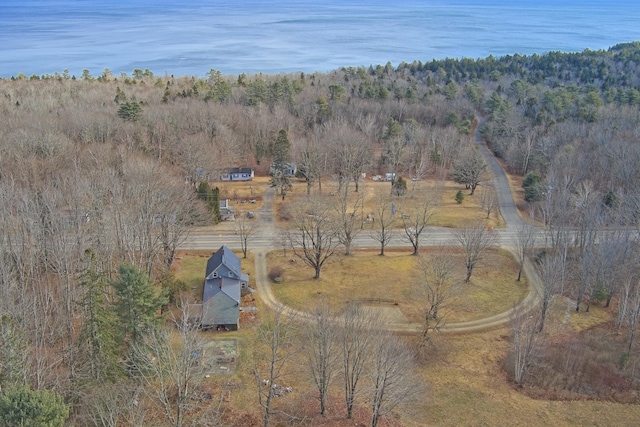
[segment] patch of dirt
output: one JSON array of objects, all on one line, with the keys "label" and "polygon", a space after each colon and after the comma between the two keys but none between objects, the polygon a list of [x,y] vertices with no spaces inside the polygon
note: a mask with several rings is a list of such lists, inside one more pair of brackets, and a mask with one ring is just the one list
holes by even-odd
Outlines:
[{"label": "patch of dirt", "polygon": [[391,306],[377,305],[375,306],[368,306],[369,309],[377,311],[381,319],[385,323],[410,323],[406,316],[402,312],[398,306]]},{"label": "patch of dirt", "polygon": [[201,363],[205,363],[210,370],[212,375],[216,375],[234,373],[237,367],[238,352],[237,345],[237,339],[233,338],[220,338],[209,341],[204,347]]}]

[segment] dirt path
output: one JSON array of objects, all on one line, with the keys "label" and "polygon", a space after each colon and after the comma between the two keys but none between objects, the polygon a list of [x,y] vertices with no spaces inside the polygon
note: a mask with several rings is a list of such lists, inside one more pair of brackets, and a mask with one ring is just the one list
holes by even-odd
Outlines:
[{"label": "dirt path", "polygon": [[[532,264],[528,261],[524,264],[524,272],[530,284],[529,294],[524,298],[516,308],[486,318],[463,322],[445,324],[439,331],[445,333],[467,333],[484,331],[500,327],[508,323],[514,310],[526,312],[536,307],[540,303],[539,289],[541,284]],[[267,274],[266,254],[270,251],[263,249],[255,252],[255,271],[257,291],[264,303],[270,308],[282,311],[304,321],[310,320],[312,316],[308,312],[304,312],[285,305],[278,301],[273,292]],[[387,324],[390,331],[406,334],[422,333],[423,327],[421,323],[405,322],[391,322]]]}]

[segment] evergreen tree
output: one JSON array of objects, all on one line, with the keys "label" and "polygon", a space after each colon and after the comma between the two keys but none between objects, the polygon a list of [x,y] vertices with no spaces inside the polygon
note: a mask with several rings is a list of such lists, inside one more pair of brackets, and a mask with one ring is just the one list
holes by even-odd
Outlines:
[{"label": "evergreen tree", "polygon": [[524,194],[526,202],[534,202],[540,199],[542,195],[541,188],[541,177],[534,172],[529,172],[523,180],[522,186],[524,189]]},{"label": "evergreen tree", "polygon": [[140,119],[142,113],[142,109],[139,103],[135,101],[129,101],[122,104],[118,110],[117,114],[121,118],[128,121],[136,121]]},{"label": "evergreen tree", "polygon": [[26,384],[27,376],[27,368],[25,361],[27,354],[27,346],[17,323],[9,315],[3,315],[0,321],[0,390],[10,387],[21,386]]},{"label": "evergreen tree", "polygon": [[208,204],[212,195],[212,191],[210,186],[208,182],[204,181],[201,181],[198,185],[196,192],[197,192],[197,197],[202,200],[206,201]]},{"label": "evergreen tree", "polygon": [[117,318],[110,306],[108,298],[108,282],[106,272],[99,272],[95,255],[90,249],[85,252],[86,266],[80,277],[80,285],[84,292],[80,302],[84,315],[84,322],[81,329],[79,343],[79,354],[86,359],[86,364],[89,376],[94,380],[99,382],[114,377],[117,373],[118,368],[117,361],[118,357]]},{"label": "evergreen tree", "polygon": [[215,223],[221,222],[220,199],[220,191],[218,187],[216,187],[211,190],[211,198],[209,202],[209,205],[213,213]]},{"label": "evergreen tree", "polygon": [[396,196],[402,196],[406,194],[407,188],[407,184],[406,180],[402,177],[398,177],[397,180],[394,181],[393,186],[393,191]]},{"label": "evergreen tree", "polygon": [[117,104],[125,103],[127,98],[124,92],[117,86],[116,89],[116,94],[114,98],[114,102]]},{"label": "evergreen tree", "polygon": [[64,402],[63,398],[54,391],[46,390],[31,390],[27,387],[20,387],[7,390],[0,396],[0,427],[62,427],[69,415],[69,408]]},{"label": "evergreen tree", "polygon": [[281,165],[287,162],[289,158],[290,142],[288,137],[287,130],[281,129],[278,133],[278,135],[273,146],[273,153],[274,163],[277,165]]},{"label": "evergreen tree", "polygon": [[115,293],[116,300],[114,304],[115,311],[122,329],[121,331],[124,343],[128,341],[133,343],[140,342],[145,331],[155,326],[160,318],[158,314],[160,310],[166,303],[167,299],[163,292],[158,292],[148,275],[131,265],[124,264],[119,267],[119,279],[112,283]]},{"label": "evergreen tree", "polygon": [[211,188],[208,182],[203,181],[198,184],[197,190],[197,197],[202,200],[206,202],[209,209],[212,213],[213,219],[216,224],[221,221],[219,187]]}]

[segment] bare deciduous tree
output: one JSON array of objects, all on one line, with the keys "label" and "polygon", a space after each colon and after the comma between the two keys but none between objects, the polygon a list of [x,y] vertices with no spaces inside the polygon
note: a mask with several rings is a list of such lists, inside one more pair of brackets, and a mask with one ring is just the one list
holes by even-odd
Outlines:
[{"label": "bare deciduous tree", "polygon": [[524,222],[518,229],[517,233],[516,244],[516,249],[518,258],[519,266],[517,281],[520,281],[525,261],[529,253],[535,242],[536,231],[535,227]]},{"label": "bare deciduous tree", "polygon": [[576,239],[581,252],[590,248],[594,245],[596,237],[596,231],[602,218],[600,214],[601,196],[591,181],[585,180],[578,185],[576,191],[571,197],[572,212],[574,219],[578,226]]},{"label": "bare deciduous tree", "polygon": [[297,332],[295,316],[282,310],[278,310],[272,314],[271,318],[264,320],[258,328],[256,339],[253,344],[253,357],[254,365],[252,369],[256,386],[259,404],[262,409],[263,421],[263,427],[269,427],[272,415],[279,413],[273,407],[273,400],[277,392],[277,384],[287,373],[287,364],[293,356],[292,347]]},{"label": "bare deciduous tree", "polygon": [[145,425],[144,419],[148,409],[142,402],[143,389],[137,382],[126,379],[112,383],[102,384],[100,388],[91,389],[88,393],[81,396],[78,418],[86,425],[93,425],[97,427],[115,427],[123,425]]},{"label": "bare deciduous tree", "polygon": [[361,191],[355,194],[351,193],[349,184],[347,182],[338,187],[337,194],[338,202],[336,208],[336,212],[338,231],[337,237],[345,249],[345,255],[350,255],[353,241],[360,232],[361,228],[357,226],[357,222],[358,214],[362,209],[364,202],[364,195]]},{"label": "bare deciduous tree", "polygon": [[342,362],[345,398],[347,418],[351,420],[356,397],[360,394],[361,382],[367,370],[367,363],[374,345],[374,337],[379,331],[380,322],[375,313],[358,304],[350,304],[345,307],[344,322],[341,339],[342,349]]},{"label": "bare deciduous tree", "polygon": [[454,162],[452,174],[455,182],[460,184],[464,184],[467,189],[471,189],[470,195],[473,195],[477,187],[485,177],[487,166],[486,162],[481,152],[475,148],[467,150]]},{"label": "bare deciduous tree", "polygon": [[324,171],[327,156],[323,149],[324,146],[321,142],[321,134],[317,131],[312,135],[312,139],[305,140],[304,145],[299,150],[297,154],[298,162],[298,172],[305,179],[307,186],[307,195],[311,193],[311,188],[317,181],[320,187],[321,183],[322,173]]},{"label": "bare deciduous tree", "polygon": [[420,292],[424,298],[425,305],[424,314],[424,321],[423,340],[426,344],[429,338],[429,333],[433,331],[437,331],[444,325],[444,321],[446,314],[442,312],[447,309],[447,305],[458,296],[460,291],[459,280],[456,276],[455,271],[455,259],[442,248],[433,253],[423,257],[421,257],[419,265],[419,276]]},{"label": "bare deciduous tree", "polygon": [[210,367],[206,362],[206,355],[203,341],[200,336],[196,326],[189,324],[187,314],[183,313],[181,317],[175,320],[176,331],[175,336],[170,330],[159,328],[151,328],[145,336],[143,341],[134,344],[133,348],[132,369],[138,374],[145,385],[145,391],[149,397],[157,402],[162,409],[168,421],[172,426],[179,427],[183,426],[194,409],[195,399],[199,385]]},{"label": "bare deciduous tree", "polygon": [[411,351],[407,347],[400,339],[389,333],[382,333],[377,335],[375,344],[371,350],[371,367],[369,371],[370,388],[369,400],[372,410],[371,427],[376,427],[381,417],[389,413],[399,406],[411,404],[410,400],[417,400],[422,397],[420,380],[415,374],[416,368]]},{"label": "bare deciduous tree", "polygon": [[295,255],[315,270],[314,278],[318,279],[322,268],[326,261],[333,256],[339,243],[337,226],[333,217],[331,204],[320,198],[308,199],[293,207],[293,228],[289,230],[289,240]]},{"label": "bare deciduous tree", "polygon": [[236,231],[241,243],[241,249],[243,254],[243,258],[247,257],[248,246],[251,239],[257,232],[254,222],[245,215],[241,215],[236,221],[237,225]]},{"label": "bare deciduous tree", "polygon": [[592,294],[592,290],[594,289],[595,275],[597,256],[597,249],[593,246],[589,246],[580,251],[578,258],[578,279],[576,285],[576,308],[575,312],[579,312],[580,306],[586,296],[587,302],[587,306],[586,311],[588,312],[591,304]]},{"label": "bare deciduous tree", "polygon": [[449,169],[456,155],[460,150],[462,143],[460,134],[454,125],[450,125],[449,127],[443,128],[436,127],[432,129],[431,135],[429,143],[431,160],[440,168],[440,171],[436,171],[436,176],[441,176],[442,172]]},{"label": "bare deciduous tree", "polygon": [[512,348],[511,353],[513,365],[514,378],[514,382],[520,386],[524,385],[527,376],[532,366],[534,366],[540,356],[543,342],[543,336],[538,332],[540,323],[537,316],[530,316],[520,310],[514,310],[512,318]]},{"label": "bare deciduous tree", "polygon": [[453,235],[458,242],[463,248],[466,272],[465,282],[469,282],[474,269],[479,261],[480,261],[487,251],[495,246],[497,240],[497,236],[495,232],[488,229],[486,224],[482,221],[477,220],[465,223],[461,228],[454,230]]},{"label": "bare deciduous tree", "polygon": [[486,219],[489,219],[491,214],[499,212],[499,207],[497,198],[494,187],[486,187],[481,190],[480,195],[480,201],[482,209],[486,212]]},{"label": "bare deciduous tree", "polygon": [[626,313],[625,318],[627,326],[627,353],[631,353],[633,346],[639,322],[640,322],[640,286],[636,282],[635,285],[630,286]]},{"label": "bare deciduous tree", "polygon": [[406,236],[413,248],[413,255],[419,255],[420,239],[429,222],[436,212],[436,202],[437,198],[430,195],[425,195],[424,198],[415,198],[405,204],[401,211],[403,226]]},{"label": "bare deciduous tree", "polygon": [[609,307],[613,297],[618,291],[621,282],[623,282],[625,276],[633,275],[633,265],[632,259],[634,255],[633,246],[634,246],[630,231],[626,229],[614,230],[610,232],[600,233],[601,237],[598,247],[600,252],[601,266],[599,274],[599,281],[602,285],[606,295],[605,307]]},{"label": "bare deciduous tree", "polygon": [[375,206],[373,214],[373,217],[369,217],[369,220],[374,222],[375,229],[371,236],[375,240],[380,243],[380,255],[384,255],[385,248],[389,243],[395,234],[393,229],[396,219],[393,210],[394,203],[392,199],[386,191],[378,191],[375,198]]},{"label": "bare deciduous tree", "polygon": [[333,167],[333,171],[337,177],[339,185],[339,192],[341,192],[341,186],[348,185],[351,180],[355,183],[355,192],[359,192],[359,185],[363,172],[365,172],[371,161],[373,151],[371,148],[368,140],[364,134],[352,127],[347,123],[340,121],[341,122],[328,124],[326,131],[331,142],[330,154]]},{"label": "bare deciduous tree", "polygon": [[554,254],[548,254],[540,263],[538,267],[538,271],[540,274],[542,292],[541,297],[542,301],[540,307],[539,323],[538,332],[542,332],[546,318],[547,312],[553,296],[557,291],[559,287],[562,260],[560,255]]},{"label": "bare deciduous tree", "polygon": [[309,369],[314,383],[318,391],[318,396],[320,404],[320,415],[324,416],[326,409],[330,386],[336,375],[338,367],[337,363],[340,355],[339,351],[338,330],[333,319],[333,313],[328,305],[322,304],[311,313],[312,321],[305,326],[304,330],[305,346]]},{"label": "bare deciduous tree", "polygon": [[381,159],[388,167],[389,171],[392,175],[391,183],[392,189],[398,176],[399,169],[403,159],[405,150],[404,131],[398,122],[394,118],[389,118],[385,127],[383,137],[384,145],[382,159]]}]

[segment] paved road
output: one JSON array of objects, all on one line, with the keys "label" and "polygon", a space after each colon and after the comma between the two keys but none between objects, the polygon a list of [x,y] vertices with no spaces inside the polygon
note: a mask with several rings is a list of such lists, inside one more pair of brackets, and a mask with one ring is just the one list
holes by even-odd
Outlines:
[{"label": "paved road", "polygon": [[[267,274],[266,255],[268,251],[281,246],[279,233],[273,218],[273,198],[276,191],[270,187],[265,194],[262,207],[256,211],[256,234],[250,238],[249,249],[255,253],[256,277],[256,286],[258,294],[267,306],[287,311],[302,320],[309,319],[309,314],[285,306],[275,298]],[[515,254],[514,249],[517,242],[517,233],[523,222],[518,213],[504,170],[483,143],[478,126],[474,135],[475,140],[485,157],[493,175],[493,181],[501,213],[506,225],[504,229],[497,230],[500,244]],[[456,333],[466,333],[486,330],[502,326],[509,322],[513,310],[528,311],[536,307],[540,301],[540,279],[531,263],[527,261],[524,266],[524,271],[530,285],[530,292],[517,308],[490,317],[467,322],[450,323],[441,328],[441,332]],[[209,228],[193,230],[185,242],[181,245],[181,249],[198,249],[215,250],[224,244],[234,249],[240,250],[240,238],[236,233],[233,221],[217,225],[213,230]],[[455,243],[450,229],[439,227],[429,227],[421,239],[421,246],[435,246]],[[372,231],[365,228],[356,238],[353,244],[354,248],[374,248],[379,246],[372,237]],[[422,333],[421,323],[397,322],[388,324],[389,330],[404,333]],[[389,247],[411,247],[400,231],[390,242]]]},{"label": "paved road", "polygon": [[506,229],[514,234],[522,226],[523,222],[517,210],[505,171],[496,159],[490,152],[483,141],[479,130],[484,122],[484,119],[479,119],[479,122],[474,133],[474,138],[477,145],[485,157],[493,176],[493,182],[496,193],[501,214],[506,224]]}]

